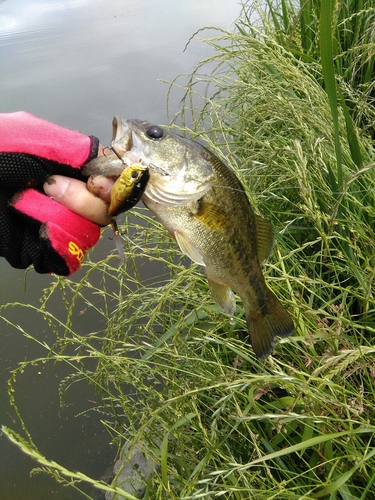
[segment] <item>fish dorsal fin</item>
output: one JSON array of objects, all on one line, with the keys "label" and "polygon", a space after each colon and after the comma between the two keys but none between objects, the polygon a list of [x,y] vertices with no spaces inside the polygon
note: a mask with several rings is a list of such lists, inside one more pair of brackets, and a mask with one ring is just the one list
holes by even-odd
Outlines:
[{"label": "fish dorsal fin", "polygon": [[257,231],[257,236],[258,258],[260,264],[266,261],[269,257],[272,251],[274,239],[274,231],[272,226],[270,222],[260,216],[255,214],[255,220]]},{"label": "fish dorsal fin", "polygon": [[206,265],[204,261],[203,257],[196,247],[191,244],[182,234],[175,230],[174,235],[174,236],[182,252],[186,255],[194,262],[200,265],[204,266]]},{"label": "fish dorsal fin", "polygon": [[229,286],[219,283],[218,282],[208,278],[208,282],[210,287],[211,292],[216,302],[222,310],[231,316],[235,313],[236,306],[236,302],[234,294]]},{"label": "fish dorsal fin", "polygon": [[230,224],[230,219],[226,212],[219,207],[213,204],[207,203],[200,201],[196,213],[192,213],[192,218],[193,217],[209,228],[218,231],[222,231],[226,229]]}]

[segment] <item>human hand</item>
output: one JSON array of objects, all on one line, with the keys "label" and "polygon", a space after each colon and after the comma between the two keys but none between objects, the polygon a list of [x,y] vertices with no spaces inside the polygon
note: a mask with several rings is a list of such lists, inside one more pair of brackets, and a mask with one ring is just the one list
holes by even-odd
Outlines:
[{"label": "human hand", "polygon": [[0,255],[4,256],[13,267],[26,268],[32,263],[36,271],[41,273],[52,272],[63,275],[68,275],[78,269],[88,248],[96,243],[100,235],[100,226],[109,223],[108,208],[105,202],[88,191],[80,170],[81,166],[98,154],[98,140],[57,126],[21,112],[0,115],[0,222],[2,229],[0,237]]},{"label": "human hand", "polygon": [[[95,179],[96,183],[96,190],[91,187],[92,193],[87,187],[85,182],[69,177],[57,175],[53,175],[47,179],[43,186],[45,194],[65,207],[69,210],[100,226],[104,226],[110,223],[110,218],[108,214],[108,205],[110,198],[110,192],[115,179],[104,178],[104,183],[100,184],[100,179]],[[91,178],[89,183],[93,184]]]}]

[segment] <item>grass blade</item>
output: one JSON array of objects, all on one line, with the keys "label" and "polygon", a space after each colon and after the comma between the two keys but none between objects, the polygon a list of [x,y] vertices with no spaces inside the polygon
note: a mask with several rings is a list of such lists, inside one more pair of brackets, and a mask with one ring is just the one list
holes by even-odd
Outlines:
[{"label": "grass blade", "polygon": [[[336,157],[337,179],[330,165],[328,165],[330,182],[332,192],[336,198],[342,186],[343,180],[341,147],[339,133],[339,124],[337,98],[337,91],[334,67],[333,41],[332,30],[332,16],[335,3],[335,0],[326,0],[321,3],[320,22],[320,50],[322,67],[322,71],[324,82],[330,105],[334,132]],[[338,214],[341,218],[341,209]]]}]

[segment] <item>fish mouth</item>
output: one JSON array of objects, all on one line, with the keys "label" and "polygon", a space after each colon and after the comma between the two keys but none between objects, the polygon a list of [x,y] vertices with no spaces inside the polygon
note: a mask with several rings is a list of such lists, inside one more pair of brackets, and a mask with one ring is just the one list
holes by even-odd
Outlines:
[{"label": "fish mouth", "polygon": [[[114,116],[112,122],[112,139],[110,148],[113,152],[124,165],[129,166],[129,164],[136,162],[136,160],[128,159],[128,153],[132,152],[133,145],[134,139],[134,135],[128,122],[129,121],[124,121],[118,116]],[[138,158],[138,164],[141,160]]]},{"label": "fish mouth", "polygon": [[110,148],[118,158],[125,166],[129,166],[134,163],[139,163],[148,168],[153,170],[161,175],[169,175],[162,167],[152,166],[146,161],[142,152],[142,148],[143,142],[140,136],[133,130],[132,123],[141,126],[139,127],[150,125],[148,122],[139,120],[123,120],[118,116],[114,116],[112,123],[112,140]]},{"label": "fish mouth", "polygon": [[112,137],[111,148],[117,145],[125,152],[130,150],[132,146],[132,136],[130,127],[128,121],[124,121],[117,115],[113,117],[112,124]]}]

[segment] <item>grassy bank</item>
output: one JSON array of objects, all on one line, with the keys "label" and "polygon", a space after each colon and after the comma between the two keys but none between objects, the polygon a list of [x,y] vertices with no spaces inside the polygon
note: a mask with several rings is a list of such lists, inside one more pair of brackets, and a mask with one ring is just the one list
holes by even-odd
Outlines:
[{"label": "grassy bank", "polygon": [[[46,346],[46,360],[70,363],[73,375],[61,383],[62,396],[74,381],[85,378],[95,385],[100,401],[95,409],[103,413],[103,424],[117,444],[130,439],[135,445],[147,437],[147,454],[161,465],[145,495],[151,499],[245,498],[264,499],[366,499],[375,496],[374,402],[375,352],[374,250],[375,184],[373,144],[374,128],[374,2],[325,2],[270,2],[263,11],[257,2],[247,2],[233,32],[217,30],[217,36],[204,41],[213,47],[214,56],[200,63],[187,81],[182,76],[173,83],[170,92],[184,91],[182,111],[173,120],[178,129],[192,123],[189,135],[198,138],[237,171],[257,212],[270,220],[278,231],[273,255],[264,268],[267,282],[291,313],[296,324],[295,335],[278,343],[272,356],[264,362],[257,360],[244,338],[245,320],[241,302],[233,321],[218,311],[199,266],[188,264],[160,226],[142,209],[138,218],[124,221],[132,240],[125,242],[126,265],[119,268],[115,254],[98,263],[85,262],[86,274],[79,283],[59,279],[46,293],[36,314],[42,314],[56,333],[56,344]],[[78,488],[82,480],[103,489],[103,484],[73,472],[39,456],[26,429],[23,442],[12,430],[3,430],[38,460],[49,474]],[[84,338],[76,331],[75,320],[82,305],[100,315],[104,327]],[[65,307],[65,316],[58,319],[48,313],[50,299],[60,293]],[[156,270],[152,281],[141,274],[143,261],[150,261]],[[10,393],[15,380],[28,367],[25,363],[14,373]],[[161,439],[161,446],[153,445],[152,438]],[[6,319],[6,305],[0,312]]]}]

